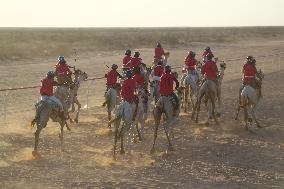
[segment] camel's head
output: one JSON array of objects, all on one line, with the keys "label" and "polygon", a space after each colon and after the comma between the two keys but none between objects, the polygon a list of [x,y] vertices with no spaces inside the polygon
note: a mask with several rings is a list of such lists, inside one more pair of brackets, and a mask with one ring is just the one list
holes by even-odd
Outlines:
[{"label": "camel's head", "polygon": [[79,77],[83,80],[85,80],[83,81],[87,80],[88,76],[86,72],[81,71],[80,69],[76,69],[74,72],[75,77]]},{"label": "camel's head", "polygon": [[220,64],[220,67],[224,69],[225,71],[226,67],[226,64],[223,60]]},{"label": "camel's head", "polygon": [[166,52],[165,51],[164,56],[168,58],[170,56],[170,52]]},{"label": "camel's head", "polygon": [[202,66],[202,64],[199,60],[196,65],[196,68],[200,69]]},{"label": "camel's head", "polygon": [[172,72],[172,73],[175,78],[178,79],[178,73],[175,71]]},{"label": "camel's head", "polygon": [[259,80],[262,81],[264,78],[264,74],[261,69],[259,70],[258,70],[256,75]]}]

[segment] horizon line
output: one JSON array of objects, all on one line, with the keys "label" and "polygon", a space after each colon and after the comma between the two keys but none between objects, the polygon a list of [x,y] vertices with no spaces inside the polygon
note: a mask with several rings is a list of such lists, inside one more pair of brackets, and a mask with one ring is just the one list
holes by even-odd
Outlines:
[{"label": "horizon line", "polygon": [[253,25],[251,26],[159,26],[155,27],[149,26],[71,26],[73,27],[69,26],[0,26],[0,28],[50,28],[75,29],[81,29],[79,28],[85,29],[83,28],[89,29],[93,28],[102,29],[132,29],[147,28],[151,29],[160,28],[258,28],[277,27],[284,27],[284,25],[269,25],[265,26],[257,25]]}]

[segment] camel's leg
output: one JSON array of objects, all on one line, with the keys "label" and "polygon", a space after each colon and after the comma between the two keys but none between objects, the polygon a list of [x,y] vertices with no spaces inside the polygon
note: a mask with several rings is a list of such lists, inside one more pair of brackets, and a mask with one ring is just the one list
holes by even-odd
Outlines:
[{"label": "camel's leg", "polygon": [[243,105],[244,111],[244,119],[245,125],[245,129],[248,130],[248,116],[247,105],[245,104]]},{"label": "camel's leg", "polygon": [[195,123],[198,123],[198,119],[200,108],[201,103],[202,99],[205,94],[204,92],[203,95],[202,93],[197,101],[197,109]]},{"label": "camel's leg", "polygon": [[198,98],[195,104],[193,104],[193,108],[191,118],[191,120],[194,120],[194,118],[198,104]]},{"label": "camel's leg", "polygon": [[63,152],[63,143],[64,129],[63,131],[64,127],[65,124],[64,123],[60,123],[60,132],[59,137],[60,139],[61,149]]},{"label": "camel's leg", "polygon": [[78,100],[76,96],[74,100],[76,101],[74,101],[77,105],[78,109],[77,110],[76,116],[74,120],[77,124],[78,123],[79,117],[81,106],[81,105]]},{"label": "camel's leg", "polygon": [[155,126],[154,131],[154,137],[152,149],[151,148],[151,153],[154,153],[155,151],[155,145],[157,137],[158,130],[160,123],[161,118],[161,114],[160,110],[154,109]]},{"label": "camel's leg", "polygon": [[220,87],[221,86],[217,87],[217,101],[218,107],[217,109],[215,105],[216,112],[215,110],[216,113],[216,116],[219,117],[221,116],[221,105],[222,107],[221,100],[221,88]]},{"label": "camel's leg", "polygon": [[218,124],[218,122],[216,118],[215,111],[215,99],[211,96],[213,95],[210,95],[210,99],[212,107],[212,113],[215,123]]},{"label": "camel's leg", "polygon": [[74,100],[72,104],[70,105],[72,105],[71,108],[72,106],[71,111],[68,111],[72,113],[75,111],[75,107],[74,103],[75,105]]},{"label": "camel's leg", "polygon": [[111,110],[108,110],[108,121],[112,120],[111,119]]},{"label": "camel's leg", "polygon": [[238,119],[239,111],[240,113],[241,106],[242,105],[238,104],[237,110],[235,118],[236,121]]},{"label": "camel's leg", "polygon": [[256,106],[253,106],[252,111],[252,116],[255,121],[256,125],[258,128],[262,128],[256,117],[255,112],[255,110]]},{"label": "camel's leg", "polygon": [[167,122],[164,126],[164,130],[169,144],[168,147],[169,152],[170,151],[174,151],[174,149],[172,145],[169,132],[171,131],[169,131],[170,127],[169,129],[170,126],[168,122],[170,120],[167,120]]},{"label": "camel's leg", "polygon": [[120,154],[125,154],[125,152],[123,142],[124,138],[124,134],[121,134],[120,138],[121,140],[121,147]]},{"label": "camel's leg", "polygon": [[184,94],[185,92],[184,99],[185,97],[184,101],[185,105],[184,106],[184,111],[186,114],[189,104],[188,99],[189,91],[189,90],[186,86],[185,90]]},{"label": "camel's leg", "polygon": [[118,137],[118,128],[116,124],[115,130],[114,137],[115,135],[114,140],[114,145],[113,154],[113,158],[116,159],[116,149]]},{"label": "camel's leg", "polygon": [[135,124],[138,135],[139,141],[143,141],[142,140],[141,132],[140,132],[138,127],[138,123]]},{"label": "camel's leg", "polygon": [[39,139],[39,135],[43,127],[42,127],[39,125],[37,125],[37,129],[35,133],[35,137],[34,150],[32,153],[35,157],[38,153],[38,147]]},{"label": "camel's leg", "polygon": [[120,154],[125,154],[124,146],[123,142],[124,144],[124,137],[126,124],[125,122],[124,127],[123,125],[120,132],[121,146]]}]

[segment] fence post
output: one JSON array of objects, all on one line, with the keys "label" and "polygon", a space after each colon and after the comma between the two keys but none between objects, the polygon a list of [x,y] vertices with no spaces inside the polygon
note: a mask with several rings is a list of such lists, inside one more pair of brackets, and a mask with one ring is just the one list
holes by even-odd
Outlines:
[{"label": "fence post", "polygon": [[95,80],[93,80],[89,82],[88,85],[86,95],[86,103],[85,107],[88,111],[89,105],[89,95],[90,89],[90,85],[92,85]]},{"label": "fence post", "polygon": [[89,99],[88,100],[89,96],[89,90],[91,81],[89,82],[88,82],[86,96],[86,103],[85,108],[88,109],[89,104],[88,106],[89,101],[88,103]]}]

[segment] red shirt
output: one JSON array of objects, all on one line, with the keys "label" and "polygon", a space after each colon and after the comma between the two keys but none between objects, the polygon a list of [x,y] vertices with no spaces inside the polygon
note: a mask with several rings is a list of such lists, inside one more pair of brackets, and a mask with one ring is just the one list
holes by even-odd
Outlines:
[{"label": "red shirt", "polygon": [[255,78],[257,71],[255,66],[251,64],[247,63],[245,65],[244,63],[243,69],[242,71],[244,75],[243,78],[244,81],[248,81]]},{"label": "red shirt", "polygon": [[174,90],[173,88],[173,84],[175,79],[172,73],[166,73],[161,76],[160,87],[160,94],[163,95],[170,95],[172,94]]},{"label": "red shirt", "polygon": [[133,57],[131,60],[131,61],[128,65],[128,67],[132,68],[139,67],[141,65],[142,61],[142,59],[138,57],[137,59],[137,57]]},{"label": "red shirt", "polygon": [[143,76],[140,75],[142,74],[136,73],[137,74],[133,75],[132,79],[136,82],[138,88],[139,87],[143,87],[144,85],[144,80]]},{"label": "red shirt", "polygon": [[202,75],[206,75],[209,79],[213,79],[211,80],[217,79],[217,73],[218,69],[216,63],[217,62],[212,61],[208,61],[204,63],[201,69],[201,71]]},{"label": "red shirt", "polygon": [[203,57],[204,57],[210,54],[210,55],[214,55],[213,54],[211,50],[207,51],[204,51],[204,52],[202,56]]},{"label": "red shirt", "polygon": [[164,70],[162,66],[163,65],[156,65],[154,68],[154,76],[156,76],[161,77],[164,72]]},{"label": "red shirt", "polygon": [[195,70],[195,66],[197,62],[197,60],[196,59],[191,57],[191,56],[188,55],[185,59],[184,61],[186,66],[187,65],[188,66],[188,70]]},{"label": "red shirt", "polygon": [[55,70],[56,74],[57,75],[67,76],[69,71],[68,65],[66,64],[58,64],[54,67],[56,67],[56,72]]},{"label": "red shirt", "polygon": [[127,65],[131,60],[132,58],[130,55],[126,55],[123,59],[123,65]]},{"label": "red shirt", "polygon": [[156,47],[158,48],[155,48],[155,54],[154,58],[161,59],[162,59],[162,57],[164,54],[164,49],[160,47]]},{"label": "red shirt", "polygon": [[42,95],[53,96],[53,80],[46,77],[47,78],[42,79],[41,81],[40,94]]},{"label": "red shirt", "polygon": [[113,85],[116,84],[117,80],[118,74],[116,70],[110,70],[105,76],[107,79],[107,83],[105,84],[109,85]]},{"label": "red shirt", "polygon": [[121,91],[120,93],[121,97],[128,101],[132,102],[134,98],[134,93],[136,86],[136,82],[132,79],[127,79],[122,82]]}]

